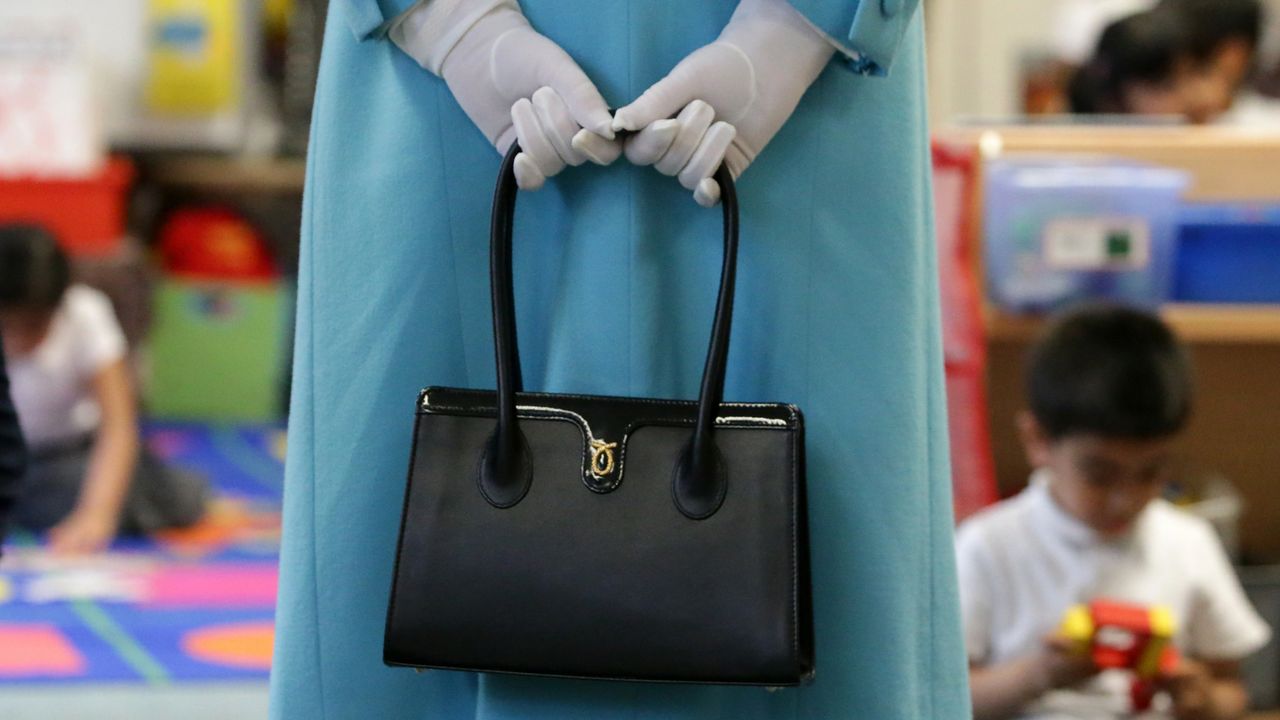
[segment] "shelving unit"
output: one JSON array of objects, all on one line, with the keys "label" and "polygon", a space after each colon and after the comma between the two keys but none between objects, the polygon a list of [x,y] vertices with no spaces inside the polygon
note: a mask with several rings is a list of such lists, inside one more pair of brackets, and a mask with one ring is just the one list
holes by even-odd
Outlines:
[{"label": "shelving unit", "polygon": [[[1262,563],[1280,563],[1280,459],[1280,305],[1221,305],[1171,304],[1160,312],[1190,348],[1195,375],[1196,397],[1193,417],[1177,448],[1191,466],[1222,474],[1234,484],[1245,502],[1239,536],[1246,559]],[[998,154],[1072,153],[1126,157],[1187,170],[1193,178],[1188,201],[1280,203],[1280,132],[1264,133],[1229,129],[1168,127],[1027,127],[965,128],[942,134],[947,143],[976,150],[980,158]],[[1025,350],[1045,324],[1042,318],[1011,315],[988,307],[983,314],[987,330],[990,427],[998,484],[1005,495],[1024,486],[1029,469],[1015,431],[1015,416],[1025,408],[1023,385]],[[981,212],[974,212],[974,237],[982,239]],[[982,207],[981,181],[973,201]],[[980,244],[972,260],[981,268]]]},{"label": "shelving unit", "polygon": [[285,276],[295,275],[298,261],[301,204],[306,172],[304,158],[247,157],[207,154],[179,153],[148,153],[135,156],[139,171],[139,184],[149,188],[152,214],[148,221],[162,216],[170,208],[187,204],[223,204],[233,207],[255,223],[264,234]]},{"label": "shelving unit", "polygon": [[268,158],[262,159],[196,155],[170,155],[146,159],[142,164],[143,172],[148,179],[165,186],[192,191],[244,194],[248,193],[301,194],[305,177],[305,162],[302,158],[292,159]]},{"label": "shelving unit", "polygon": [[1274,201],[1280,198],[1280,133],[1246,128],[1158,126],[1022,126],[966,128],[945,132],[946,140],[975,147],[987,154],[994,152],[1010,154],[1061,153],[1120,156],[1186,170],[1194,177],[1186,199],[1197,202],[1230,201]]}]

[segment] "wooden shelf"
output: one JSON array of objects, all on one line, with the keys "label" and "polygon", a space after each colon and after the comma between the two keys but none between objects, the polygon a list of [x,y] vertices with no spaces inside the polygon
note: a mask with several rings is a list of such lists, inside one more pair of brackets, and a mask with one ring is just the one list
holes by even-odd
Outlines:
[{"label": "wooden shelf", "polygon": [[252,193],[301,194],[305,178],[305,161],[301,159],[247,159],[213,156],[183,156],[151,158],[142,162],[145,179],[164,185],[194,190],[242,194]]},{"label": "wooden shelf", "polygon": [[1182,126],[1124,127],[1077,125],[1045,125],[1041,126],[993,126],[944,129],[938,136],[944,141],[978,149],[986,158],[1007,154],[1018,155],[1052,153],[1119,156],[1185,170],[1192,175],[1193,182],[1187,193],[1187,200],[1199,202],[1275,202],[1280,200],[1280,128],[1186,127]]},{"label": "wooden shelf", "polygon": [[[1280,345],[1280,305],[1238,305],[1172,304],[1164,307],[1160,313],[1183,341],[1196,344]],[[1043,324],[1043,318],[1036,316],[1020,316],[1008,314],[993,308],[987,308],[984,313],[989,339],[993,342],[1016,343],[1028,342],[1036,336]]]}]

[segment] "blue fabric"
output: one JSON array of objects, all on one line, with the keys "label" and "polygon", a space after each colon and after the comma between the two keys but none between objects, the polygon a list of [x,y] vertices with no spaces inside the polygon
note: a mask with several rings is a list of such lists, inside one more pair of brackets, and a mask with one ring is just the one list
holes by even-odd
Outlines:
[{"label": "blue fabric", "polygon": [[859,73],[880,76],[887,75],[906,32],[917,12],[920,0],[850,0],[843,2],[828,0],[788,0],[816,26],[840,43],[844,51],[844,57],[851,69]]},{"label": "blue fabric", "polygon": [[[905,34],[893,77],[869,79],[832,64],[811,89],[790,121],[741,179],[742,249],[726,400],[795,402],[806,414],[818,674],[813,686],[770,693],[758,688],[684,687],[555,680],[385,668],[381,662],[382,635],[417,391],[427,384],[493,388],[494,376],[487,271],[489,208],[499,157],[438,81],[385,41],[357,41],[349,29],[360,11],[351,2],[334,2],[331,11],[315,107],[303,219],[301,276],[272,717],[310,720],[456,718],[547,720],[642,718],[967,718],[966,670],[956,597],[920,20]],[[530,390],[694,398],[705,354],[721,250],[720,211],[700,209],[675,180],[621,161],[612,166],[570,168],[537,193],[521,194],[516,221],[516,283],[525,385]],[[731,0],[524,0],[532,24],[572,53],[615,108],[637,96],[691,51],[716,37],[734,8]]]},{"label": "blue fabric", "polygon": [[350,5],[347,17],[347,23],[357,38],[363,40],[379,36],[386,25],[415,4],[416,0],[342,0]]}]

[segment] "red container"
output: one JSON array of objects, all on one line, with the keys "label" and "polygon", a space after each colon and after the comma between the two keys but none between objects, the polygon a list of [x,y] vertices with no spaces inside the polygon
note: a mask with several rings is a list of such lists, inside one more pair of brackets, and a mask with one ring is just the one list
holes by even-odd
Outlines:
[{"label": "red container", "polygon": [[277,273],[269,250],[260,232],[237,212],[227,207],[210,206],[182,208],[171,213],[159,233],[159,252],[164,269],[168,274],[193,279],[243,281],[260,281],[274,279]]},{"label": "red container", "polygon": [[98,174],[82,178],[38,178],[30,177],[0,178],[0,223],[29,222],[43,225],[53,233],[67,252],[74,256],[105,256],[117,251],[125,232],[126,205],[128,194],[134,175],[133,164],[125,157],[111,157]]}]

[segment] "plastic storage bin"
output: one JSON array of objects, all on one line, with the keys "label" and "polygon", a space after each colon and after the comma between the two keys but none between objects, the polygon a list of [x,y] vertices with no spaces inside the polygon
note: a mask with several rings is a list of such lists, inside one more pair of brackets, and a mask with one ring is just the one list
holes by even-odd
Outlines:
[{"label": "plastic storage bin", "polygon": [[114,157],[109,160],[98,174],[84,178],[0,178],[0,223],[25,222],[43,225],[55,234],[63,248],[72,255],[103,257],[118,251],[125,232],[126,203],[134,172],[132,164],[126,158]]},{"label": "plastic storage bin", "polygon": [[150,351],[150,381],[147,387],[147,408],[149,417],[220,422],[277,420],[282,415],[280,384],[283,380],[287,321],[293,310],[291,291],[279,282],[242,283],[202,281],[168,278],[158,288]]},{"label": "plastic storage bin", "polygon": [[1185,302],[1216,303],[1280,303],[1280,205],[1187,205],[1182,211],[1178,245],[1174,299]]},{"label": "plastic storage bin", "polygon": [[1011,312],[1042,312],[1085,298],[1101,298],[1155,308],[1171,297],[1179,201],[1190,179],[1181,171],[1106,158],[1057,157],[1000,158],[987,164],[984,253],[989,297],[1000,307]]}]

